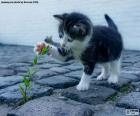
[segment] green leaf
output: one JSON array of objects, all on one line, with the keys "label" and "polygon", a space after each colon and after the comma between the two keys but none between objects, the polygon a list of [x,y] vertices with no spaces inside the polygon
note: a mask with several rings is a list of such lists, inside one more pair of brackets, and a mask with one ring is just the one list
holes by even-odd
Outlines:
[{"label": "green leaf", "polygon": [[42,53],[40,54],[44,55],[47,54],[48,50],[48,47],[44,47],[42,50]]},{"label": "green leaf", "polygon": [[35,66],[38,62],[38,56],[36,55],[34,59],[34,64]]},{"label": "green leaf", "polygon": [[24,88],[20,85],[19,84],[19,89],[24,99],[25,99],[26,95]]},{"label": "green leaf", "polygon": [[30,80],[26,78],[25,77],[24,82],[25,86],[28,88],[30,85]]},{"label": "green leaf", "polygon": [[30,78],[34,76],[34,75],[37,71],[37,69],[35,68],[29,68],[28,70],[28,74]]},{"label": "green leaf", "polygon": [[28,87],[28,88],[31,92],[32,86],[32,84],[30,80],[30,83]]}]

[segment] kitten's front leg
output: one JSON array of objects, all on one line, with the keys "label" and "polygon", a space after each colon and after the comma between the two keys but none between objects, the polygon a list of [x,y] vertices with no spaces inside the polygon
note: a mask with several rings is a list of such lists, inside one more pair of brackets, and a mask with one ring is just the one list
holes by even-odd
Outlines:
[{"label": "kitten's front leg", "polygon": [[44,42],[39,42],[41,43],[38,43],[34,49],[34,52],[35,50],[36,54],[40,54],[42,50],[44,47],[48,47],[49,51],[48,49],[48,55],[50,55],[52,57],[61,61],[66,61],[71,58],[72,58],[72,54],[71,51],[61,47],[57,47],[50,44],[48,44]]},{"label": "kitten's front leg", "polygon": [[77,90],[81,91],[88,90],[90,86],[91,76],[94,69],[95,64],[87,64],[89,65],[84,65],[84,71],[80,81],[76,88],[77,88]]},{"label": "kitten's front leg", "polygon": [[63,62],[70,60],[74,58],[72,54],[71,50],[63,47],[56,47],[52,45],[50,47],[50,53],[51,57],[52,57],[61,61],[65,61]]}]

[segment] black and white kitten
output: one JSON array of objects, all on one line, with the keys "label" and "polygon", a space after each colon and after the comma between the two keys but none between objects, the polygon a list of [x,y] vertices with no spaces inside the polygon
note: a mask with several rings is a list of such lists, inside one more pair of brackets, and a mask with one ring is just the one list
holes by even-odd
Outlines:
[{"label": "black and white kitten", "polygon": [[[118,31],[117,27],[111,18],[107,15],[105,15],[105,18],[108,24],[108,26],[97,26],[93,25],[89,18],[86,16],[80,13],[72,12],[74,13],[67,13],[60,15],[54,15],[54,17],[60,21],[59,28],[58,27],[59,32],[59,36],[63,39],[62,46],[60,47],[56,47],[52,45],[48,45],[50,46],[49,54],[51,54],[51,56],[56,58],[60,60],[67,61],[73,58],[77,59],[82,63],[84,67],[84,71],[82,75],[81,79],[77,87],[78,90],[88,90],[89,88],[91,76],[93,72],[94,68],[97,63],[102,65],[102,70],[101,74],[97,77],[97,80],[101,80],[106,79],[108,78],[108,82],[111,83],[117,83],[120,71],[120,59],[123,48],[123,44],[121,36],[119,32]],[[110,74],[109,78],[108,74]]]}]

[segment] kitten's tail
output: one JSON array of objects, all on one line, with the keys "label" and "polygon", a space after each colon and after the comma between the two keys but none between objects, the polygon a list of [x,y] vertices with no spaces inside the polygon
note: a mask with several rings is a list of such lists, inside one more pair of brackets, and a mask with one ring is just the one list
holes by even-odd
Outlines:
[{"label": "kitten's tail", "polygon": [[106,14],[104,15],[109,27],[110,27],[115,30],[118,31],[118,29],[116,25],[112,19]]}]

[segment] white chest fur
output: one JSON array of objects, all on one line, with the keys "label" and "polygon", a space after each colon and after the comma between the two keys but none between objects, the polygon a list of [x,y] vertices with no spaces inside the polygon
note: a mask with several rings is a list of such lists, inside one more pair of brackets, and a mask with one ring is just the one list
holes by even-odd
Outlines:
[{"label": "white chest fur", "polygon": [[78,59],[79,59],[82,53],[85,49],[88,44],[89,40],[90,39],[85,39],[85,41],[81,41],[75,40],[71,43],[68,43],[70,48],[71,48],[72,51],[75,58]]}]

